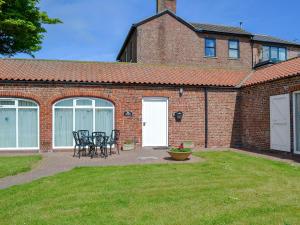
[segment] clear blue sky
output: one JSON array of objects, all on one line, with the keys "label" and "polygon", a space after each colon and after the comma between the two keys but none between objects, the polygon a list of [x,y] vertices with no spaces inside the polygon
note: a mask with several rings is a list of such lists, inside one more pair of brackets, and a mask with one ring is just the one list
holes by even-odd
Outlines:
[{"label": "clear blue sky", "polygon": [[[104,61],[114,61],[131,25],[155,14],[156,0],[41,0],[41,9],[48,12],[49,16],[60,18],[64,24],[46,26],[48,33],[45,34],[42,50],[35,54],[36,58],[49,59],[85,60]],[[262,34],[267,34],[289,40],[298,40],[300,43],[300,20],[299,18],[300,0],[181,0],[177,0],[177,15],[186,20],[192,22],[198,22],[231,25],[238,26],[239,21],[243,21],[245,29],[251,32]],[[20,55],[15,56],[23,58],[28,56]]]}]

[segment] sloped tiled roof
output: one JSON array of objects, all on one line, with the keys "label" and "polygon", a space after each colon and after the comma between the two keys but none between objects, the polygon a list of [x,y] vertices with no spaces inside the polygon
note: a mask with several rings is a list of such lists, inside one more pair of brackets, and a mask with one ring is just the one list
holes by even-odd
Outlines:
[{"label": "sloped tiled roof", "polygon": [[274,37],[267,35],[260,35],[256,34],[253,36],[253,40],[255,41],[262,42],[274,43],[278,44],[293,45],[299,45],[300,47],[300,43],[288,41],[287,40],[283,40],[279,38]]},{"label": "sloped tiled roof", "polygon": [[229,26],[218,25],[212,24],[193,23],[192,23],[191,23],[195,28],[198,31],[205,32],[213,32],[230,34],[247,35],[251,36],[252,34],[245,30],[239,27]]},{"label": "sloped tiled roof", "polygon": [[8,59],[0,59],[0,80],[5,81],[34,81],[75,82],[98,83],[140,84],[165,85],[185,85],[208,86],[212,86],[235,87],[246,77],[249,72],[238,70],[212,69],[206,69],[193,66],[179,66],[153,65],[126,63],[113,63],[91,62],[69,61],[38,60]]},{"label": "sloped tiled roof", "polygon": [[244,87],[285,78],[298,75],[300,76],[300,56],[271,66],[254,70],[252,72],[240,70],[216,69],[202,68],[195,66],[150,65],[146,64],[128,63],[113,63],[93,62],[71,61],[39,60],[17,59],[0,59],[0,81],[26,81],[30,82],[34,81],[49,82],[70,82],[103,84],[107,83],[118,84],[129,84],[160,85],[179,85],[202,86],[229,87]]},{"label": "sloped tiled roof", "polygon": [[298,75],[300,75],[300,57],[296,57],[298,58],[291,59],[287,61],[279,63],[276,64],[271,66],[259,69],[258,69],[250,74],[249,78],[243,83],[243,86],[246,86],[253,85],[270,81],[276,80],[293,76]]}]

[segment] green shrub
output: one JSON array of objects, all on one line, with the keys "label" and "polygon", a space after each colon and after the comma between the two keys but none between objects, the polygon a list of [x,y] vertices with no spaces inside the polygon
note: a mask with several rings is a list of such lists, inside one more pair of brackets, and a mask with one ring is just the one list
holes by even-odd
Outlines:
[{"label": "green shrub", "polygon": [[179,153],[181,152],[184,153],[188,153],[193,151],[189,148],[173,148],[172,147],[171,152]]}]

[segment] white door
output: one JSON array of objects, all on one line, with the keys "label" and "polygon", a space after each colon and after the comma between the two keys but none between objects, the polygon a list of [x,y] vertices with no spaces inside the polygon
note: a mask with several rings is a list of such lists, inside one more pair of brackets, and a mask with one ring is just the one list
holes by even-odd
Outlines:
[{"label": "white door", "polygon": [[270,99],[270,126],[271,145],[271,149],[276,150],[290,152],[291,150],[291,143],[290,120],[290,99],[289,94],[284,94],[286,95],[271,96]]},{"label": "white door", "polygon": [[165,98],[143,98],[142,113],[142,137],[143,147],[155,147],[155,146],[159,147],[168,146],[168,100]]}]

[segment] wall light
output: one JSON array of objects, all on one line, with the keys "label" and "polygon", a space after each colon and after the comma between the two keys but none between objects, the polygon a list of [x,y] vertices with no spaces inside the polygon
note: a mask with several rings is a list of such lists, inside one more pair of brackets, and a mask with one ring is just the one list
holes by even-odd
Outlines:
[{"label": "wall light", "polygon": [[179,96],[182,97],[184,93],[184,89],[181,87],[179,90]]}]

